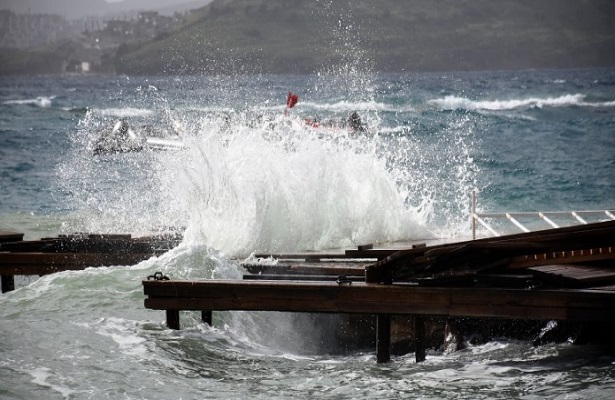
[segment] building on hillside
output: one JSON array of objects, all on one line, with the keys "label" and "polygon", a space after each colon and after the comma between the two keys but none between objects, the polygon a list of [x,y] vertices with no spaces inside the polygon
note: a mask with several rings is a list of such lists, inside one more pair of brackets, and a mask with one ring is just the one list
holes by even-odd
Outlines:
[{"label": "building on hillside", "polygon": [[9,48],[29,48],[48,44],[80,36],[83,29],[83,23],[78,21],[69,21],[60,15],[32,14],[21,15],[8,10],[0,10],[0,47]]}]

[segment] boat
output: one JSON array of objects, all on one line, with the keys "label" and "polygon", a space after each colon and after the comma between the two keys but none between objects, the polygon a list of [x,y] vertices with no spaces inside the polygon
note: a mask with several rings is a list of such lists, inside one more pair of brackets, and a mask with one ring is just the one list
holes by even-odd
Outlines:
[{"label": "boat", "polygon": [[[347,130],[354,133],[363,132],[367,132],[367,126],[362,120],[357,111],[353,111],[347,118],[343,118],[338,120],[334,119],[330,119],[322,120],[318,117],[304,119],[305,124],[313,128],[324,128],[340,130]],[[293,108],[297,104],[299,99],[298,95],[289,91],[287,97],[286,108],[284,113],[285,117],[289,114],[289,110]]]},{"label": "boat", "polygon": [[346,130],[353,133],[366,132],[367,128],[366,124],[362,122],[362,121],[357,111],[353,111],[347,118],[343,118],[339,120],[333,119],[321,120],[317,117],[313,118],[306,118],[304,121],[307,125],[313,128],[324,128]]},{"label": "boat", "polygon": [[136,152],[147,150],[178,150],[185,147],[177,135],[164,135],[163,133],[157,132],[151,127],[143,127],[139,130],[135,130],[124,118],[116,122],[111,129],[106,128],[98,132],[96,136],[91,143],[91,150],[94,155],[100,155],[121,153]]}]

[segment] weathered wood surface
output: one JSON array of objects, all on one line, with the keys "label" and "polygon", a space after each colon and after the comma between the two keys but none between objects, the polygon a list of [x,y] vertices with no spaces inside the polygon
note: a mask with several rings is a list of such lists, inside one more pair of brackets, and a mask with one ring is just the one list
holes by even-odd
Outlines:
[{"label": "weathered wood surface", "polygon": [[277,311],[330,313],[393,314],[544,319],[576,321],[615,321],[615,298],[613,292],[602,290],[530,290],[514,289],[421,287],[405,284],[388,285],[368,283],[339,284],[332,282],[241,281],[237,280],[172,281],[143,281],[146,308],[162,310],[232,310]]},{"label": "weathered wood surface", "polygon": [[601,262],[615,259],[615,255],[612,249],[615,244],[615,221],[597,223],[521,234],[420,248],[416,248],[399,251],[367,267],[365,279],[369,282],[384,282],[401,281],[434,276],[438,274],[459,270],[471,271],[477,273],[488,271],[504,271],[510,268],[526,268],[538,265],[584,262],[592,261]]},{"label": "weathered wood surface", "polygon": [[[467,242],[441,244],[433,246],[422,245],[399,251],[375,249],[367,247],[333,254],[304,253],[269,255],[274,257],[281,257],[276,265],[243,265],[249,273],[262,275],[258,278],[246,274],[245,279],[263,279],[263,276],[278,280],[283,279],[307,279],[307,275],[322,275],[324,280],[333,280],[326,275],[340,275],[357,276],[363,274],[358,270],[364,268],[366,281],[383,283],[402,282],[414,282],[422,286],[469,287],[533,288],[545,285],[575,288],[589,287],[595,284],[604,285],[615,282],[615,275],[608,271],[615,270],[615,222],[607,222],[485,239]],[[576,273],[561,274],[564,267],[552,268],[553,265],[571,265],[567,271]]]},{"label": "weathered wood surface", "polygon": [[370,246],[338,253],[266,254],[256,256],[277,259],[276,265],[243,265],[252,275],[244,275],[244,280],[172,281],[144,281],[145,308],[166,310],[168,326],[179,330],[179,310],[199,310],[203,312],[226,310],[367,314],[377,315],[377,360],[384,363],[390,359],[390,315],[414,315],[416,325],[416,359],[421,362],[425,357],[423,316],[526,319],[531,320],[556,320],[580,322],[615,322],[615,222],[603,223],[465,242],[415,247],[404,250],[374,249]]},{"label": "weathered wood surface", "polygon": [[163,252],[175,246],[179,243],[179,238],[173,237],[155,237],[157,236],[132,238],[130,234],[111,234],[107,235],[91,234],[78,235],[60,236],[56,238],[44,238],[39,240],[25,241],[20,241],[0,244],[0,252],[10,252],[17,253],[34,252],[57,253],[147,253]]},{"label": "weathered wood surface", "polygon": [[66,270],[80,270],[90,267],[121,265],[132,265],[152,257],[154,253],[128,253],[124,254],[104,253],[51,253],[38,252],[34,253],[0,253],[0,274],[5,275],[43,275]]},{"label": "weathered wood surface", "polygon": [[[15,283],[13,274],[6,274],[0,271],[0,289],[2,293],[6,293],[15,289]],[[0,231],[0,244],[20,241],[23,240],[24,235],[25,234],[11,231]]]},{"label": "weathered wood surface", "polygon": [[243,267],[252,274],[284,274],[288,275],[292,274],[305,275],[359,275],[363,276],[365,272],[365,267],[373,261],[353,262],[302,262],[296,261],[291,263],[282,263],[275,265],[251,264],[242,264]]},{"label": "weathered wood surface", "polygon": [[14,242],[23,240],[24,234],[24,233],[15,232],[11,231],[4,231],[0,230],[0,243],[9,242]]},{"label": "weathered wood surface", "polygon": [[[604,247],[585,249],[580,249],[568,251],[558,251],[546,253],[539,253],[526,255],[510,259],[508,268],[513,269],[525,268],[543,265],[580,263],[591,262],[596,262],[606,260],[611,260],[615,259],[615,246]],[[612,242],[615,244],[615,237]]]},{"label": "weathered wood surface", "polygon": [[[381,260],[391,255],[400,251],[398,248],[377,249],[367,246],[360,246],[356,249],[348,249],[341,252],[327,252],[323,253],[315,252],[293,253],[258,253],[253,257],[264,259],[270,258],[278,260],[302,260],[314,262],[319,261],[346,259],[364,259]],[[425,246],[415,244],[413,248],[422,248]]]},{"label": "weathered wood surface", "polygon": [[4,240],[0,239],[0,274],[2,278],[2,293],[14,290],[14,275],[43,275],[68,270],[80,270],[90,267],[97,267],[119,265],[132,265],[163,253],[177,245],[181,238],[176,235],[167,235],[133,238],[128,234],[78,234],[66,236],[62,235],[55,238],[45,238],[38,240],[27,241],[13,240],[23,238],[23,234],[6,234]]},{"label": "weathered wood surface", "polygon": [[249,274],[243,275],[243,280],[275,280],[298,281],[318,281],[351,282],[364,282],[364,274],[348,275],[343,275],[327,274],[319,275],[311,273],[309,274],[284,274],[275,273],[271,274]]},{"label": "weathered wood surface", "polygon": [[588,265],[547,265],[530,268],[530,270],[534,272],[537,277],[561,286],[574,287],[593,287],[615,282],[615,266],[603,267]]},{"label": "weathered wood surface", "polygon": [[254,255],[254,258],[261,259],[266,259],[270,258],[278,260],[302,260],[317,261],[324,260],[343,259],[347,258],[346,254],[342,251],[337,252],[320,252],[286,253],[258,253]]}]

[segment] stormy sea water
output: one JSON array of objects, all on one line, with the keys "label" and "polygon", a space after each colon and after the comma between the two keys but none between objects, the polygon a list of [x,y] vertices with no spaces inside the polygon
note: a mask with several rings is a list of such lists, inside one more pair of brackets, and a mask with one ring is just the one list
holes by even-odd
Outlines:
[{"label": "stormy sea water", "polygon": [[[81,76],[20,78],[0,77],[0,229],[24,232],[26,240],[77,232],[149,234],[181,231],[184,239],[176,249],[134,265],[93,268],[38,277],[17,277],[17,290],[0,296],[0,399],[300,398],[365,399],[406,398],[525,398],[608,399],[615,397],[615,353],[609,347],[560,343],[540,345],[503,337],[483,343],[468,343],[464,350],[429,349],[425,363],[415,364],[413,353],[394,357],[392,363],[376,364],[374,347],[339,346],[334,317],[320,319],[300,314],[229,312],[214,313],[212,327],[202,323],[198,314],[183,312],[180,332],[165,328],[163,312],[144,309],[141,281],[158,270],[173,279],[241,279],[241,262],[257,251],[299,251],[349,248],[368,243],[393,245],[429,239],[453,240],[470,238],[471,192],[477,192],[479,212],[601,210],[615,207],[615,69],[404,74],[328,73],[305,75],[222,77],[185,76],[177,77]],[[93,155],[93,140],[123,118],[135,132],[179,141],[182,148]],[[341,124],[356,110],[365,126],[362,132],[352,132]],[[299,94],[297,106],[285,112],[288,91]],[[505,233],[516,227],[492,222]]]}]

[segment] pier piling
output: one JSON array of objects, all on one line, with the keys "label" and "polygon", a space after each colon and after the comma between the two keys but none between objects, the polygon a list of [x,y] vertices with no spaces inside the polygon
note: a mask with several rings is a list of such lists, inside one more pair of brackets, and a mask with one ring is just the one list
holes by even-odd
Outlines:
[{"label": "pier piling", "polygon": [[391,335],[391,314],[377,314],[377,326],[376,330],[377,332],[376,357],[378,363],[385,363],[390,361]]}]

